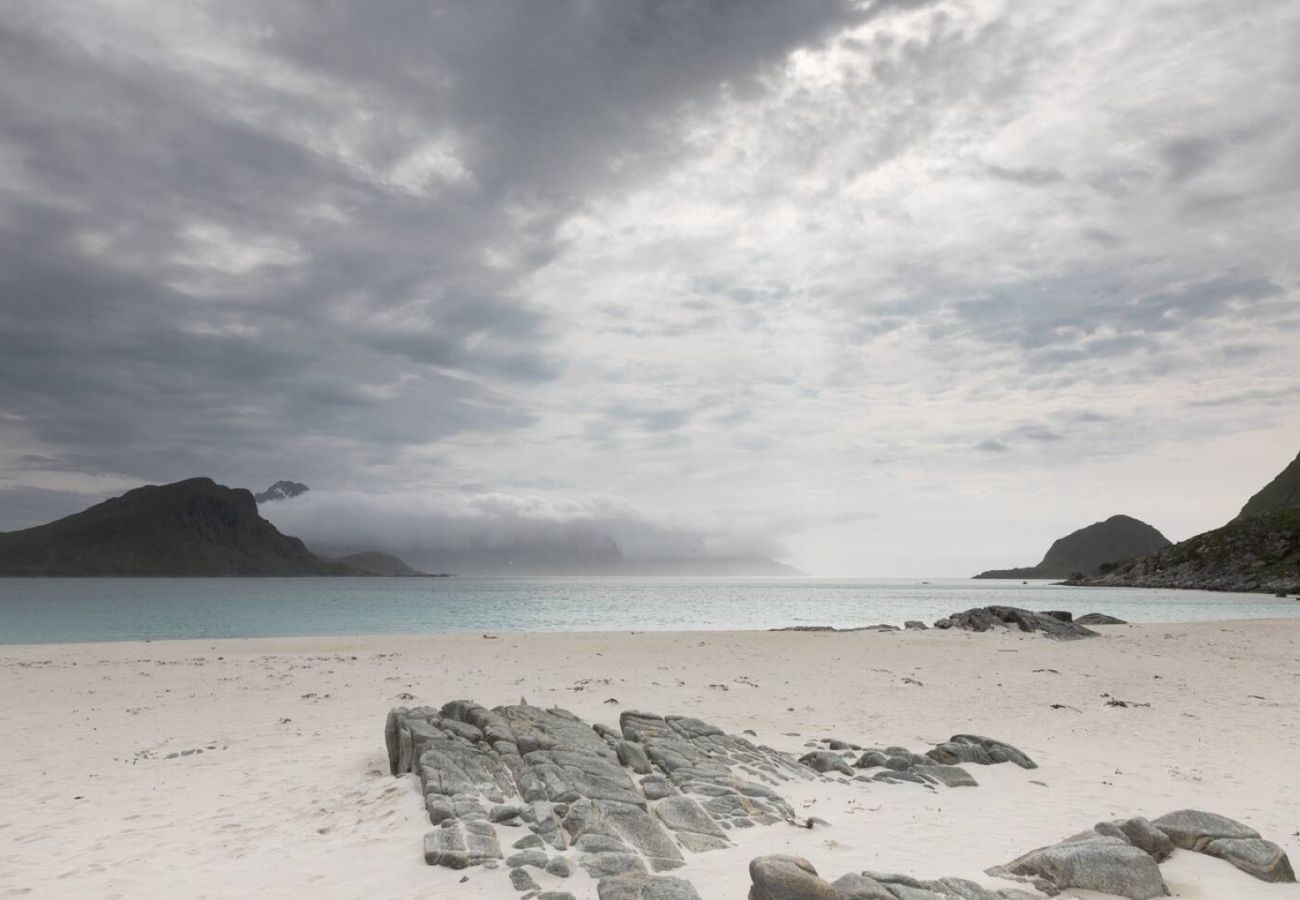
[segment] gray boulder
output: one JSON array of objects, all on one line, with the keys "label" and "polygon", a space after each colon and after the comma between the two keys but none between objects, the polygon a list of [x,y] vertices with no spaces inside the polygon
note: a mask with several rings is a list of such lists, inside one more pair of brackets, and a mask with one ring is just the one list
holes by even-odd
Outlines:
[{"label": "gray boulder", "polygon": [[627,874],[601,878],[597,885],[598,900],[701,900],[700,896],[689,882],[679,878],[638,874]]},{"label": "gray boulder", "polygon": [[1169,895],[1155,861],[1148,853],[1120,838],[1097,834],[1084,836],[1051,846],[1037,849],[1005,865],[987,870],[990,876],[1013,878],[1030,882],[1039,889],[1052,894],[1069,889],[1094,890],[1136,900],[1148,900]]},{"label": "gray boulder", "polygon": [[829,750],[815,750],[800,757],[799,762],[821,773],[836,772],[851,776],[855,773],[850,766],[839,754]]},{"label": "gray boulder", "polygon": [[983,765],[1012,762],[1024,769],[1035,769],[1038,765],[1019,749],[1007,743],[983,736],[963,734],[953,736],[947,741],[927,752],[926,756],[944,765],[955,765],[962,762]]},{"label": "gray boulder", "polygon": [[1204,851],[1207,855],[1226,860],[1239,869],[1261,880],[1268,882],[1295,883],[1296,879],[1295,873],[1285,852],[1277,845],[1261,838],[1234,839],[1230,838],[1220,838],[1210,842]]},{"label": "gray boulder", "polygon": [[836,889],[819,877],[815,868],[809,861],[801,857],[782,855],[772,855],[755,858],[749,865],[751,885],[748,895],[749,900],[837,900]]},{"label": "gray boulder", "polygon": [[1114,625],[1119,625],[1128,624],[1127,621],[1106,614],[1096,613],[1090,613],[1079,617],[1074,621],[1085,626]]},{"label": "gray boulder", "polygon": [[838,900],[896,900],[895,896],[881,883],[868,875],[861,873],[848,873],[831,884]]},{"label": "gray boulder", "polygon": [[547,864],[548,858],[546,853],[538,849],[531,849],[518,852],[505,859],[506,866],[513,868],[528,866],[543,869]]},{"label": "gray boulder", "polygon": [[528,872],[521,868],[511,870],[510,875],[511,885],[518,891],[536,891],[540,890],[540,886],[532,877]]},{"label": "gray boulder", "polygon": [[459,869],[502,858],[501,850],[491,825],[485,821],[463,821],[451,819],[426,834],[424,842],[424,856],[427,864]]},{"label": "gray boulder", "polygon": [[1174,845],[1167,835],[1143,817],[1134,817],[1126,820],[1099,823],[1093,827],[1096,833],[1121,838],[1148,853],[1158,863],[1167,860],[1174,850]]},{"label": "gray boulder", "polygon": [[1219,839],[1248,839],[1261,837],[1258,832],[1239,822],[1217,814],[1196,810],[1186,809],[1169,813],[1154,820],[1152,824],[1167,835],[1176,847],[1203,853],[1211,841]]},{"label": "gray boulder", "polygon": [[957,766],[934,764],[936,765],[916,765],[910,770],[923,778],[932,779],[948,787],[971,787],[978,786],[978,783],[972,775],[964,769]]},{"label": "gray boulder", "polygon": [[1154,820],[1152,824],[1169,837],[1174,846],[1224,859],[1243,871],[1264,881],[1292,883],[1296,881],[1295,873],[1285,852],[1275,844],[1262,838],[1257,831],[1239,822],[1217,814],[1196,810],[1187,809],[1169,813]]}]

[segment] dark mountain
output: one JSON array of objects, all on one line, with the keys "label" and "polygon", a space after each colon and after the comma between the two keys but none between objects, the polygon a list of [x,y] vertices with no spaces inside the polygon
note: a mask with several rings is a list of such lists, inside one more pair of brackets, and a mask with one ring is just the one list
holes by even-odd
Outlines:
[{"label": "dark mountain", "polygon": [[255,501],[259,504],[272,501],[283,500],[298,496],[311,490],[307,485],[289,480],[279,480],[265,490],[255,495]]},{"label": "dark mountain", "polygon": [[1126,515],[1115,515],[1102,522],[1095,523],[1059,539],[1053,543],[1040,563],[1035,566],[1003,570],[990,570],[979,574],[974,578],[1068,578],[1077,573],[1088,575],[1098,574],[1104,566],[1150,554],[1171,546],[1171,542],[1152,526]]},{"label": "dark mountain", "polygon": [[378,551],[363,551],[339,557],[334,560],[352,568],[370,574],[380,576],[406,577],[423,576],[427,574],[408,566],[403,560],[391,554]]},{"label": "dark mountain", "polygon": [[1223,527],[1196,536],[1161,551],[1111,567],[1098,576],[1071,580],[1070,584],[1180,588],[1250,592],[1300,592],[1300,455],[1245,505],[1237,517]]},{"label": "dark mountain", "polygon": [[141,487],[75,514],[41,526],[0,534],[0,576],[125,576],[338,575],[362,574],[340,563],[325,561],[311,553],[299,539],[284,535],[259,515],[254,497],[248,490],[224,487],[207,478],[196,478],[166,485]]},{"label": "dark mountain", "polygon": [[1077,585],[1154,587],[1253,592],[1259,591],[1300,593],[1300,507],[1269,514],[1235,519],[1223,527],[1194,537],[1149,556],[1123,562],[1098,576],[1069,581]]},{"label": "dark mountain", "polygon": [[1266,486],[1249,499],[1234,521],[1270,514],[1300,507],[1300,453],[1296,458]]}]

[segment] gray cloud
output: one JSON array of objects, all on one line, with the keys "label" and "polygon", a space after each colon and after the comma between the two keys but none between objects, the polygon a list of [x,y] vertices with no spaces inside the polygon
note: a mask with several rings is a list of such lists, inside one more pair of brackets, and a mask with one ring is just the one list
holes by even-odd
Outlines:
[{"label": "gray cloud", "polygon": [[[838,0],[801,5],[720,3],[690,8],[671,3],[406,5],[379,10],[308,4],[202,6],[145,19],[58,3],[9,9],[0,36],[0,159],[13,164],[0,205],[0,409],[60,467],[162,480],[202,470],[252,479],[271,468],[330,478],[355,467],[357,453],[396,462],[404,449],[459,433],[519,428],[533,419],[511,387],[553,379],[563,364],[548,347],[547,317],[519,295],[519,281],[560,252],[557,224],[590,195],[664,164],[678,144],[663,124],[685,106],[704,109],[720,92],[755,93],[768,67],[864,15]],[[324,450],[331,462],[301,462]]]}]

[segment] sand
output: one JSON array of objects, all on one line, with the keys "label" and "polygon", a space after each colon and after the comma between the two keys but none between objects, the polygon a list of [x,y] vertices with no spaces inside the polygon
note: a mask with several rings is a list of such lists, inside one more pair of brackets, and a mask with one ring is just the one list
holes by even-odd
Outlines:
[{"label": "sand", "polygon": [[[922,748],[956,733],[975,732],[1009,741],[1034,756],[1042,768],[971,767],[981,787],[930,791],[916,786],[808,784],[783,791],[800,812],[831,823],[811,830],[779,825],[733,833],[735,849],[689,856],[685,874],[705,898],[743,898],[748,887],[747,862],[761,853],[792,852],[808,857],[830,879],[858,869],[902,871],[919,877],[966,876],[993,885],[982,870],[1109,818],[1200,807],[1234,817],[1258,829],[1300,863],[1300,620],[1110,627],[1097,639],[1062,644],[1031,635],[950,633],[622,633],[308,638],[0,647],[0,898],[403,898],[516,896],[501,871],[456,873],[423,865],[420,849],[426,822],[414,779],[388,776],[381,728],[389,707],[469,698],[487,705],[516,702],[563,706],[591,721],[613,723],[625,708],[696,716],[788,751],[820,737]],[[1182,852],[1161,868],[1174,895],[1183,898],[1296,898],[1300,887],[1260,883],[1218,860]],[[577,875],[565,887],[594,898],[591,882]],[[1106,695],[1151,706],[1108,707]],[[562,883],[538,872],[546,888]]]}]

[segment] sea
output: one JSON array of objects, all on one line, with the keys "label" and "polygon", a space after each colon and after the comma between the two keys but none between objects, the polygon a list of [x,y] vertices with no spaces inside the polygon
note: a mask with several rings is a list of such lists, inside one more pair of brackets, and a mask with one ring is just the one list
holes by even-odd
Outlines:
[{"label": "sea", "polygon": [[848,627],[919,620],[928,624],[952,612],[996,603],[1043,611],[1062,609],[1078,614],[1099,611],[1133,622],[1163,623],[1300,616],[1300,600],[1256,594],[1121,588],[1073,588],[1045,582],[944,579],[593,577],[311,578],[0,578],[0,644],[329,635],[531,632],[538,631],[756,630],[796,626]]}]

